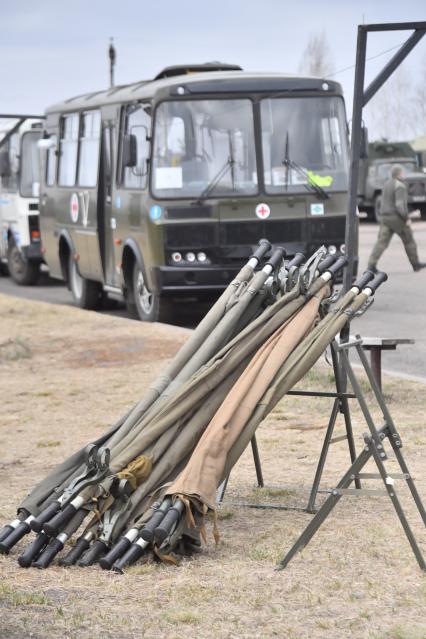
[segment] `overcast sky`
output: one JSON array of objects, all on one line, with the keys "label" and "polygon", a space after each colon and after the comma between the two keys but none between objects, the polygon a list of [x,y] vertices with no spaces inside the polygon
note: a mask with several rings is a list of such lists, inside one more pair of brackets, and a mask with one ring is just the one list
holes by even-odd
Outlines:
[{"label": "overcast sky", "polygon": [[[334,78],[343,84],[350,118],[354,69],[338,72],[354,64],[357,27],[358,23],[397,22],[426,20],[426,0],[300,0],[293,3],[286,0],[190,0],[75,0],[68,2],[57,0],[0,0],[0,59],[1,85],[0,112],[42,112],[51,104],[74,95],[106,87],[108,83],[108,63],[107,52],[109,37],[113,36],[117,51],[116,83],[125,83],[153,77],[165,66],[181,63],[197,63],[215,60],[240,64],[245,70],[296,72],[310,34],[325,31],[336,71]],[[369,35],[368,56],[374,56],[403,42],[410,32],[393,32]],[[403,68],[413,81],[419,76],[422,63],[426,58],[426,36],[404,62]],[[388,53],[367,64],[367,81],[372,78],[393,53]]]}]

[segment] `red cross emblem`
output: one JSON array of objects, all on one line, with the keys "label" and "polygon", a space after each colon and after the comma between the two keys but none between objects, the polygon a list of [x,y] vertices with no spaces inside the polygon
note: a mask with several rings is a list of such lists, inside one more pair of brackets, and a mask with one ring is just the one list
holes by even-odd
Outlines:
[{"label": "red cross emblem", "polygon": [[256,206],[256,208],[255,212],[257,217],[261,219],[265,219],[269,217],[271,210],[270,212],[270,208],[267,204],[263,203],[261,203]]}]

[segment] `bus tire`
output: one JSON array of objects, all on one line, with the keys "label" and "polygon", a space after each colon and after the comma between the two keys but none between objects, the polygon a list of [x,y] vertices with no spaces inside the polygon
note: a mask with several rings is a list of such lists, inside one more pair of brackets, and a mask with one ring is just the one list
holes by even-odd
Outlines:
[{"label": "bus tire", "polygon": [[69,285],[75,305],[83,309],[90,310],[94,310],[98,308],[100,304],[102,291],[101,287],[99,283],[85,278],[80,275],[76,261],[70,253],[68,265],[68,277]]},{"label": "bus tire", "polygon": [[374,218],[377,223],[380,223],[381,210],[382,202],[382,198],[381,194],[379,194],[375,197],[374,204]]},{"label": "bus tire", "polygon": [[8,266],[9,274],[17,285],[29,285],[31,286],[37,283],[40,273],[40,264],[37,262],[33,262],[25,259],[16,243],[12,242],[9,246],[8,251]]},{"label": "bus tire", "polygon": [[127,306],[129,311],[132,316],[142,321],[151,322],[161,321],[164,322],[169,319],[170,306],[155,290],[151,291],[146,284],[145,275],[137,261],[135,260],[133,268],[132,281],[132,292],[127,301]]}]

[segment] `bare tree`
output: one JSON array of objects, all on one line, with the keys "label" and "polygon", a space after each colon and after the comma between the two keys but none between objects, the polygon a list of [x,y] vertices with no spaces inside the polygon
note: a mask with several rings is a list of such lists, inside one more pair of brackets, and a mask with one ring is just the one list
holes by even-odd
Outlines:
[{"label": "bare tree", "polygon": [[320,32],[311,33],[301,59],[298,72],[317,77],[326,77],[334,71],[334,65],[330,48],[326,37],[325,30]]},{"label": "bare tree", "polygon": [[423,64],[418,81],[413,93],[411,104],[411,123],[413,136],[426,136],[426,55],[423,59]]},{"label": "bare tree", "polygon": [[372,99],[365,109],[364,118],[368,126],[371,140],[383,138],[394,141],[408,139],[413,136],[412,119],[412,97],[413,89],[411,80],[406,69],[402,66],[397,70]]}]

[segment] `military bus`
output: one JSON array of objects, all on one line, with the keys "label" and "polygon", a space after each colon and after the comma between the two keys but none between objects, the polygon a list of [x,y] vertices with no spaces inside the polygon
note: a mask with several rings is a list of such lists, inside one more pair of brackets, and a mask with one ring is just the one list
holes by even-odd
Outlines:
[{"label": "military bus", "polygon": [[24,116],[0,116],[0,269],[6,273],[8,271],[15,282],[21,285],[33,285],[38,279],[42,260],[38,208],[38,202],[40,182],[39,167],[39,153],[37,145],[42,136],[42,120]]},{"label": "military bus", "polygon": [[249,256],[260,238],[266,237],[275,245],[283,245],[290,256],[326,245],[330,253],[343,252],[348,181],[348,134],[341,86],[334,81],[277,74],[248,73],[233,65],[208,64],[166,68],[154,79],[71,98],[48,109],[46,113],[40,208],[43,251],[52,276],[66,281],[78,306],[94,309],[104,293],[124,298],[130,311],[145,322],[167,317],[172,299],[185,297],[192,299],[218,295]]}]

